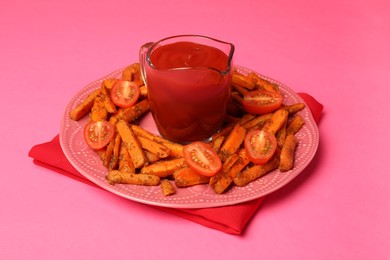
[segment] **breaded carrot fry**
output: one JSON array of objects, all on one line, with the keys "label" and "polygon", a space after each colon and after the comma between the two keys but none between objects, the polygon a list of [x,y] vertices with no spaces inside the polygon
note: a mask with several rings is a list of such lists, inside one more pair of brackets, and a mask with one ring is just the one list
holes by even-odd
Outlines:
[{"label": "breaded carrot fry", "polygon": [[236,153],[228,157],[224,162],[222,166],[222,169],[215,175],[210,178],[209,186],[214,186],[220,179],[224,177],[230,169],[236,162],[239,158],[239,155]]},{"label": "breaded carrot fry", "polygon": [[248,89],[238,85],[234,84],[232,84],[232,88],[242,95],[242,96],[246,94],[249,90]]},{"label": "breaded carrot fry", "polygon": [[105,110],[104,100],[104,96],[103,96],[99,94],[94,100],[93,107],[92,105],[90,116],[91,121],[97,122],[98,121],[106,120],[108,115],[106,108]]},{"label": "breaded carrot fry", "polygon": [[221,171],[220,171],[215,175],[210,178],[210,183],[209,181],[210,186],[212,186],[219,181],[220,181],[220,179],[224,177],[230,169],[236,162],[239,158],[239,156],[237,153],[233,153],[235,154],[230,155],[223,163]]},{"label": "breaded carrot fry", "polygon": [[239,149],[244,140],[246,133],[246,129],[241,126],[237,124],[233,127],[233,128],[231,132],[226,139],[221,148],[220,155],[221,159],[223,162],[231,155],[237,152]]},{"label": "breaded carrot fry", "polygon": [[143,85],[144,84],[142,78],[140,70],[140,64],[138,63],[134,63],[127,67],[128,70],[132,73],[132,77],[131,80],[139,86]]},{"label": "breaded carrot fry", "polygon": [[305,108],[305,104],[303,103],[293,103],[295,104],[287,105],[286,104],[285,108],[289,113],[291,115],[300,111]]},{"label": "breaded carrot fry", "polygon": [[164,178],[161,182],[160,187],[161,185],[162,192],[164,196],[168,196],[172,195],[176,193],[176,189],[175,188],[171,183],[169,180],[165,179]]},{"label": "breaded carrot fry", "polygon": [[215,140],[221,136],[224,136],[226,138],[230,133],[234,127],[234,125],[228,125],[224,127],[218,132],[212,136],[212,140]]},{"label": "breaded carrot fry", "polygon": [[238,158],[239,159],[235,160],[234,164],[226,169],[223,170],[223,174],[222,175],[215,183],[211,184],[211,185],[213,189],[216,193],[221,194],[227,190],[228,188],[232,183],[234,179],[237,175],[240,172],[250,163],[250,159],[248,158],[246,154],[245,149],[241,149],[238,154],[239,154]]},{"label": "breaded carrot fry", "polygon": [[165,158],[169,156],[171,151],[169,148],[159,143],[149,139],[142,136],[137,136],[138,139],[143,149],[155,154],[160,158]]},{"label": "breaded carrot fry", "polygon": [[253,181],[257,179],[267,173],[273,170],[278,168],[279,164],[279,156],[276,152],[273,157],[266,163],[262,165],[255,165],[245,170],[238,173],[234,180],[235,185],[240,186],[244,186]]},{"label": "breaded carrot fry", "polygon": [[121,145],[119,159],[119,171],[124,172],[131,173],[135,173],[135,168],[133,163],[128,152],[126,147],[122,141]]},{"label": "breaded carrot fry", "polygon": [[243,100],[243,99],[242,95],[237,92],[232,92],[231,95],[231,100],[241,105]]},{"label": "breaded carrot fry", "polygon": [[170,153],[169,156],[172,157],[176,158],[183,157],[183,145],[176,143],[172,142],[161,137],[153,134],[145,130],[139,126],[135,124],[131,125],[132,129],[137,136],[141,136],[148,139],[161,144],[165,146],[170,149]]},{"label": "breaded carrot fry", "polygon": [[105,159],[105,154],[107,146],[101,149],[95,150],[99,156],[103,163]]},{"label": "breaded carrot fry", "polygon": [[101,89],[101,93],[104,105],[105,108],[108,113],[112,113],[111,114],[116,112],[116,108],[115,104],[112,101],[110,97],[110,94],[108,90],[104,84],[102,83]]},{"label": "breaded carrot fry", "polygon": [[187,187],[196,185],[201,184],[205,184],[209,182],[210,178],[211,177],[204,176],[199,174],[189,167],[183,167],[183,168],[176,170],[173,174],[174,179],[176,187]]},{"label": "breaded carrot fry", "polygon": [[108,168],[114,148],[115,144],[115,141],[117,133],[115,133],[113,138],[111,140],[107,146],[104,156],[103,165]]},{"label": "breaded carrot fry", "polygon": [[165,160],[159,161],[153,164],[146,166],[141,169],[141,173],[155,175],[161,178],[166,177],[171,175],[177,170],[185,166],[186,165],[185,160],[184,158],[177,158],[179,159]]},{"label": "breaded carrot fry", "polygon": [[220,149],[225,138],[225,136],[221,135],[222,136],[218,136],[215,140],[213,138],[211,145],[212,149],[218,154],[220,151]]},{"label": "breaded carrot fry", "polygon": [[271,119],[272,115],[272,113],[267,113],[269,114],[259,115],[257,116],[251,120],[241,125],[246,129],[249,130],[255,128],[261,128],[265,123]]},{"label": "breaded carrot fry", "polygon": [[70,118],[75,121],[77,121],[89,113],[94,103],[95,98],[99,95],[100,91],[100,89],[97,89],[87,96],[88,97],[84,100],[73,109],[70,113]]},{"label": "breaded carrot fry", "polygon": [[239,121],[238,124],[243,125],[244,125],[248,122],[249,122],[257,117],[255,116],[257,115],[247,113],[246,114],[245,113]]},{"label": "breaded carrot fry", "polygon": [[120,120],[116,125],[116,127],[129,154],[136,169],[141,168],[147,163],[146,157],[138,140],[136,136],[132,130],[124,120]]},{"label": "breaded carrot fry", "polygon": [[148,94],[148,90],[146,86],[145,85],[141,85],[143,86],[140,86],[140,94],[142,97],[146,97]]},{"label": "breaded carrot fry", "polygon": [[257,88],[280,94],[280,90],[278,85],[260,77],[253,73],[253,74],[250,75],[250,77],[255,77],[254,75],[256,75],[256,81]]},{"label": "breaded carrot fry", "polygon": [[124,109],[121,118],[122,119],[128,122],[131,122],[137,119],[142,115],[149,111],[149,100],[147,99],[145,99],[135,104],[134,106]]},{"label": "breaded carrot fry", "polygon": [[106,176],[107,181],[112,185],[117,184],[131,184],[136,185],[153,186],[157,186],[160,182],[160,178],[156,176],[152,175],[144,174],[136,174],[118,171],[119,170],[110,170]]},{"label": "breaded carrot fry", "polygon": [[128,66],[127,68],[126,68],[122,71],[121,78],[123,80],[131,81],[133,76],[133,74],[129,68]]},{"label": "breaded carrot fry", "polygon": [[113,78],[108,78],[110,79],[105,79],[102,83],[108,90],[112,90],[111,89],[113,86],[118,80],[119,79]]},{"label": "breaded carrot fry", "polygon": [[287,171],[291,169],[292,169],[294,163],[295,151],[297,144],[297,140],[293,134],[289,134],[286,138],[285,142],[281,151],[280,158],[279,170],[282,171]]},{"label": "breaded carrot fry", "polygon": [[264,130],[274,134],[276,134],[286,122],[288,119],[288,114],[287,110],[283,109],[278,109],[273,113],[271,118],[264,127]]},{"label": "breaded carrot fry", "polygon": [[287,122],[285,122],[281,128],[277,133],[276,135],[277,143],[278,147],[281,148],[283,147],[287,134]]},{"label": "breaded carrot fry", "polygon": [[239,154],[239,158],[236,162],[230,169],[228,173],[229,173],[229,175],[232,179],[233,180],[237,175],[242,170],[251,162],[247,154],[245,149],[241,149],[238,153]]},{"label": "breaded carrot fry", "polygon": [[119,120],[123,120],[129,123],[133,122],[134,121],[144,114],[149,111],[149,99],[145,99],[128,108],[122,109],[118,109],[117,114],[116,114],[110,118],[109,122],[115,125]]},{"label": "breaded carrot fry", "polygon": [[130,65],[126,68],[131,71],[133,75],[132,80],[136,79],[141,76],[140,73],[140,64],[138,63],[134,63]]},{"label": "breaded carrot fry", "polygon": [[161,158],[159,157],[155,154],[146,150],[144,150],[144,152],[148,162],[151,164],[156,162],[160,160]]},{"label": "breaded carrot fry", "polygon": [[305,123],[304,119],[299,115],[297,114],[290,122],[287,127],[287,134],[296,134],[302,127]]},{"label": "breaded carrot fry", "polygon": [[120,151],[122,140],[119,134],[116,134],[114,144],[113,151],[111,155],[111,158],[108,167],[109,170],[117,169],[119,164]]},{"label": "breaded carrot fry", "polygon": [[236,85],[247,89],[249,90],[253,90],[255,88],[256,82],[252,79],[244,75],[237,73],[233,73],[232,78],[232,85]]}]

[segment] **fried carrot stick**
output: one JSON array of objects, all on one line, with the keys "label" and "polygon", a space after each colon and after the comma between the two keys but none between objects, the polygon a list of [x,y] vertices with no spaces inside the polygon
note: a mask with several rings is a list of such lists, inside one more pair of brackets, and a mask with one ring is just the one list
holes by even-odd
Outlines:
[{"label": "fried carrot stick", "polygon": [[247,113],[243,115],[238,122],[238,124],[243,125],[244,125],[257,117],[256,116],[255,114],[251,114]]},{"label": "fried carrot stick", "polygon": [[112,185],[117,184],[132,184],[137,185],[154,186],[158,185],[160,182],[160,178],[156,176],[152,175],[144,174],[136,174],[118,171],[119,170],[113,170],[109,171],[106,177],[107,181]]},{"label": "fried carrot stick", "polygon": [[165,160],[156,162],[147,166],[145,166],[141,169],[141,173],[154,175],[162,178],[165,177],[172,175],[175,171],[185,166],[185,159],[183,158],[177,158],[179,159]]},{"label": "fried carrot stick", "polygon": [[176,143],[172,142],[161,137],[153,134],[136,125],[132,124],[134,125],[131,125],[132,129],[137,136],[141,136],[150,140],[161,144],[170,149],[170,153],[169,156],[172,157],[176,158],[183,157],[183,145]]},{"label": "fried carrot stick", "polygon": [[211,177],[204,176],[199,174],[189,167],[184,167],[177,170],[173,173],[174,180],[177,187],[187,187],[196,185],[201,184],[205,184],[209,182],[210,178]]},{"label": "fried carrot stick", "polygon": [[171,183],[169,180],[165,179],[164,178],[161,182],[160,187],[161,185],[162,192],[164,196],[168,196],[172,195],[176,193],[176,189],[175,188]]},{"label": "fried carrot stick", "polygon": [[238,124],[236,124],[233,128],[231,132],[226,139],[221,148],[220,155],[221,159],[223,162],[231,155],[237,152],[239,149],[245,137],[246,133],[246,129],[244,128]]},{"label": "fried carrot stick", "polygon": [[241,74],[237,73],[233,73],[232,78],[232,85],[236,85],[247,89],[249,90],[253,90],[255,87],[256,81],[251,78]]},{"label": "fried carrot stick", "polygon": [[111,140],[107,146],[104,156],[103,165],[108,168],[114,148],[115,144],[115,138],[116,140],[117,133],[115,133],[113,138]]},{"label": "fried carrot stick", "polygon": [[287,134],[293,134],[293,135],[297,133],[302,127],[305,123],[303,118],[299,115],[295,115],[288,125],[287,128]]},{"label": "fried carrot stick", "polygon": [[94,103],[95,98],[99,95],[100,91],[100,89],[97,89],[87,96],[88,97],[84,100],[73,109],[70,113],[70,118],[75,121],[77,121],[89,113]]},{"label": "fried carrot stick", "polygon": [[120,172],[135,173],[135,168],[133,163],[128,152],[126,147],[122,141],[121,145],[119,159],[119,170]]},{"label": "fried carrot stick", "polygon": [[287,171],[293,168],[295,151],[297,144],[297,140],[294,135],[290,134],[286,136],[286,138],[285,142],[281,151],[280,158],[279,170],[282,171]]},{"label": "fried carrot stick", "polygon": [[221,194],[227,190],[228,188],[232,183],[234,179],[237,175],[240,172],[250,163],[250,159],[248,158],[246,154],[245,149],[241,149],[238,154],[239,154],[238,158],[234,162],[234,164],[229,167],[226,167],[226,169],[223,169],[222,173],[218,180],[215,183],[211,184],[211,185],[213,189],[216,193]]},{"label": "fried carrot stick", "polygon": [[268,113],[268,114],[259,115],[254,118],[251,120],[241,125],[248,130],[259,127],[260,129],[264,124],[271,119],[272,115],[272,113]]},{"label": "fried carrot stick", "polygon": [[210,144],[213,150],[218,154],[220,151],[220,149],[225,138],[225,136],[221,135],[219,136],[215,139],[212,140],[211,144]]},{"label": "fried carrot stick", "polygon": [[156,162],[162,159],[159,157],[154,153],[150,152],[146,150],[144,150],[145,155],[149,164],[151,164]]},{"label": "fried carrot stick", "polygon": [[114,141],[114,145],[110,160],[108,165],[108,169],[111,170],[118,168],[119,163],[120,151],[122,140],[119,134],[116,134]]},{"label": "fried carrot stick", "polygon": [[278,109],[273,113],[271,118],[270,119],[264,127],[264,130],[274,134],[276,134],[286,122],[288,119],[288,114],[287,110],[283,109]]},{"label": "fried carrot stick", "polygon": [[140,94],[142,97],[146,97],[148,94],[148,90],[146,86],[145,85],[141,85],[143,86],[140,86]]},{"label": "fried carrot stick", "polygon": [[125,68],[122,72],[121,77],[122,80],[131,81],[133,76],[133,74],[129,68]]},{"label": "fried carrot stick", "polygon": [[232,88],[242,95],[242,96],[246,94],[249,90],[246,88],[238,85],[232,84]]},{"label": "fried carrot stick", "polygon": [[159,143],[141,136],[137,136],[137,137],[140,142],[142,148],[152,153],[157,155],[160,158],[165,158],[169,156],[171,151],[169,148]]},{"label": "fried carrot stick", "polygon": [[305,108],[305,104],[303,103],[295,103],[293,104],[284,106],[286,107],[284,108],[288,111],[290,115],[294,114],[300,111]]},{"label": "fried carrot stick", "polygon": [[144,114],[149,111],[149,101],[148,99],[144,99],[129,108],[122,109],[118,109],[117,113],[111,117],[109,121],[113,124],[115,125],[119,120],[123,120],[129,123],[133,122],[134,121]]},{"label": "fried carrot stick", "polygon": [[251,73],[247,76],[255,80],[257,89],[261,89],[276,93],[280,93],[280,91],[279,86],[275,83],[269,81],[260,77],[256,74],[255,73]]},{"label": "fried carrot stick", "polygon": [[278,147],[281,148],[283,147],[287,134],[287,122],[285,122],[282,126],[280,130],[278,131],[276,135],[277,143]]},{"label": "fried carrot stick", "polygon": [[112,90],[111,89],[113,86],[118,80],[117,78],[108,78],[110,79],[105,79],[102,83],[108,90]]},{"label": "fried carrot stick", "polygon": [[278,168],[279,164],[279,157],[278,153],[275,153],[273,157],[266,163],[262,165],[255,165],[245,170],[238,173],[234,180],[235,185],[240,186],[244,186],[253,181],[257,179],[267,173],[273,170]]},{"label": "fried carrot stick", "polygon": [[116,125],[116,127],[129,154],[133,162],[134,166],[136,169],[141,168],[147,163],[146,157],[138,140],[136,136],[132,130],[124,120],[120,120]]},{"label": "fried carrot stick", "polygon": [[91,121],[97,122],[98,121],[106,120],[108,115],[107,111],[104,104],[104,96],[99,93],[99,94],[94,100],[93,105],[91,109],[90,117]]},{"label": "fried carrot stick", "polygon": [[103,101],[104,106],[107,112],[112,114],[116,112],[116,106],[113,102],[110,97],[110,94],[106,86],[102,83],[101,89],[101,93]]}]

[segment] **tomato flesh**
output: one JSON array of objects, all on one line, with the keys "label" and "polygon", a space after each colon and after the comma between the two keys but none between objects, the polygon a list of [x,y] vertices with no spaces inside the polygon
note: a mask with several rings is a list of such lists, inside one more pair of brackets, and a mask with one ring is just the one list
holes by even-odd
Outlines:
[{"label": "tomato flesh", "polygon": [[246,112],[254,114],[264,114],[272,112],[279,108],[282,104],[283,100],[283,96],[277,93],[264,90],[256,90],[254,91],[250,91],[245,94],[242,103],[244,108]]},{"label": "tomato flesh", "polygon": [[274,134],[262,130],[256,129],[252,129],[254,130],[249,131],[246,136],[244,142],[246,152],[251,161],[255,164],[263,164],[269,161],[275,152],[277,147],[277,140]]},{"label": "tomato flesh", "polygon": [[140,91],[139,86],[135,83],[131,81],[123,80],[118,80],[114,85],[111,90],[111,99],[115,105],[116,105],[123,108],[127,108],[135,104],[137,101],[140,95]]},{"label": "tomato flesh", "polygon": [[104,147],[110,142],[114,135],[114,126],[110,123],[106,121],[99,121],[95,122],[91,121],[85,126],[84,131],[84,138],[87,144],[92,148],[96,150],[100,149]]},{"label": "tomato flesh", "polygon": [[212,176],[216,174],[222,167],[222,163],[220,158],[212,148],[208,145],[204,143],[200,142],[194,142],[187,145],[183,147],[183,152],[187,163],[193,170],[202,175],[208,176]]}]

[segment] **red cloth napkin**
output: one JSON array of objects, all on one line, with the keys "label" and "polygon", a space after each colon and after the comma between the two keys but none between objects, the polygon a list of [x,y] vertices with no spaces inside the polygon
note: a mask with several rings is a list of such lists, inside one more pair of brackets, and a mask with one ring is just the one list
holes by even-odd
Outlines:
[{"label": "red cloth napkin", "polygon": [[[181,217],[205,226],[231,234],[241,234],[246,226],[261,204],[264,198],[264,197],[258,199],[235,205],[211,208],[191,209],[177,209],[173,208],[155,207],[164,211]],[[57,136],[49,142],[36,145],[29,151],[29,156],[33,158],[34,163],[90,185],[100,188],[100,187],[89,181],[76,170],[69,162],[62,151],[59,141],[59,136]],[[304,99],[311,111],[316,122],[318,122],[324,106],[321,104],[311,96],[305,93],[298,93]]]}]

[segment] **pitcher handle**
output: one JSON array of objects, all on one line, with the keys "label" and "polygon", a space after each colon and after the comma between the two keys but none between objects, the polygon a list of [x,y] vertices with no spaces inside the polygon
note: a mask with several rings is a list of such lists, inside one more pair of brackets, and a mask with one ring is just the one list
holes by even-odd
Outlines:
[{"label": "pitcher handle", "polygon": [[147,65],[146,56],[147,53],[149,48],[153,43],[154,42],[148,42],[141,46],[139,53],[139,57],[140,69],[141,75],[144,83],[147,87],[147,82],[146,71],[145,66]]}]

